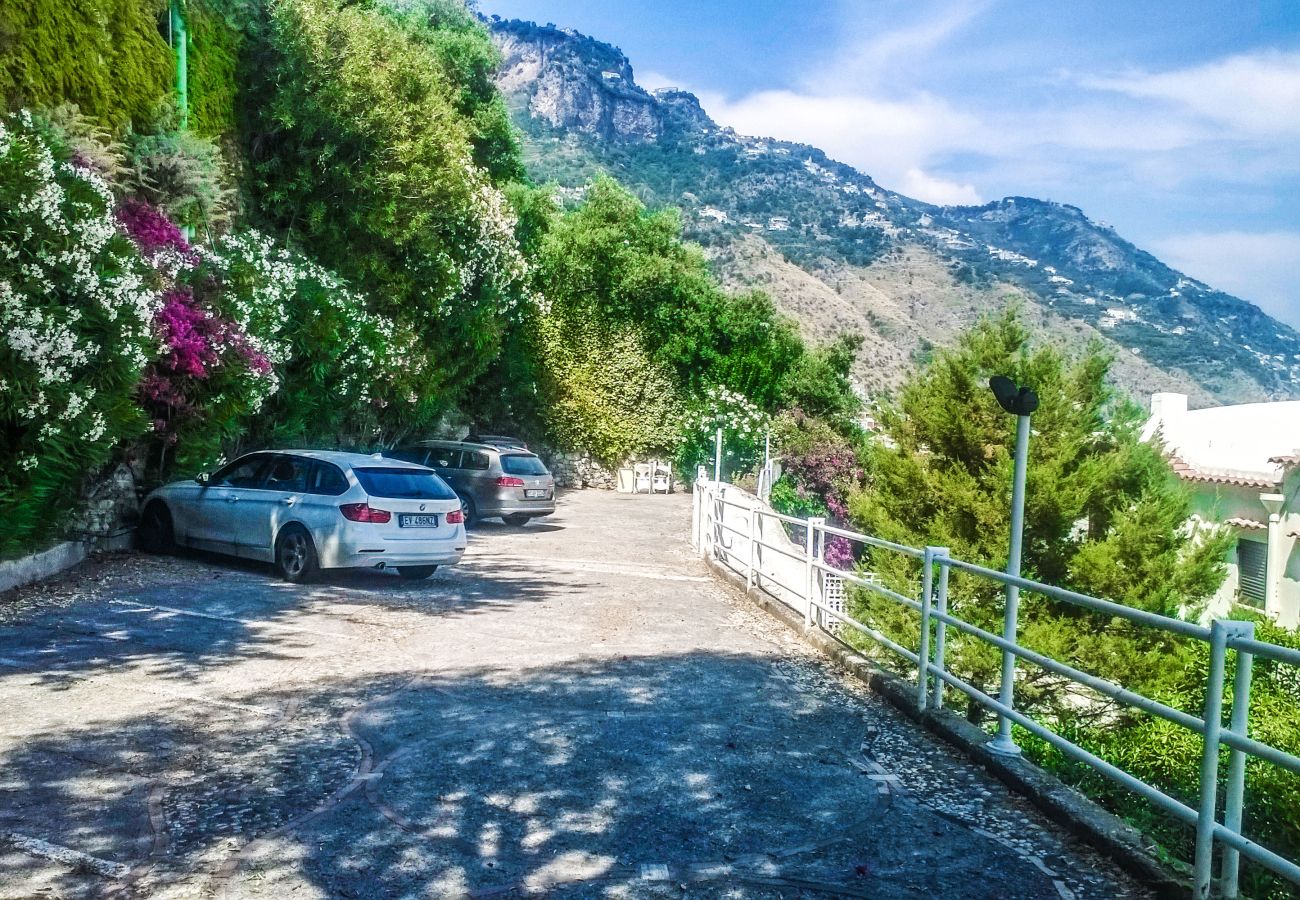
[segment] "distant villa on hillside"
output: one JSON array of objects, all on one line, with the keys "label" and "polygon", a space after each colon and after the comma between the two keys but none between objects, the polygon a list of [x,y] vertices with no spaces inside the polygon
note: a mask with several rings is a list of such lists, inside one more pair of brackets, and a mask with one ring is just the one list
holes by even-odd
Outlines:
[{"label": "distant villa on hillside", "polygon": [[1189,410],[1186,394],[1156,393],[1151,398],[1151,416],[1143,432],[1143,440],[1161,439],[1178,476],[1193,490],[1193,521],[1225,526],[1233,530],[1236,542],[1229,552],[1227,579],[1210,604],[1209,615],[1224,615],[1236,602],[1264,611],[1286,627],[1297,628],[1300,618],[1300,401],[1257,403]]}]

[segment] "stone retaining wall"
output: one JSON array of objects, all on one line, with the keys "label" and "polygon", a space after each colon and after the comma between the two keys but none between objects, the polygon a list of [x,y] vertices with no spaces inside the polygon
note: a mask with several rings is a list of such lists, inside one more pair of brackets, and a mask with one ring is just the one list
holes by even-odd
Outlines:
[{"label": "stone retaining wall", "polygon": [[0,561],[0,593],[51,577],[80,563],[92,552],[129,550],[133,544],[133,531],[139,519],[139,484],[144,472],[137,462],[128,459],[99,476],[87,480],[81,507],[72,517],[63,532],[67,539],[45,549],[17,559]]},{"label": "stone retaining wall", "polygon": [[557,487],[572,489],[594,488],[613,491],[616,487],[616,472],[607,468],[586,454],[561,452],[542,449],[539,453],[547,463],[554,475]]},{"label": "stone retaining wall", "polygon": [[140,486],[143,476],[143,466],[129,457],[100,477],[88,483],[81,509],[75,514],[67,529],[69,536],[85,540],[101,540],[135,527],[139,517]]}]

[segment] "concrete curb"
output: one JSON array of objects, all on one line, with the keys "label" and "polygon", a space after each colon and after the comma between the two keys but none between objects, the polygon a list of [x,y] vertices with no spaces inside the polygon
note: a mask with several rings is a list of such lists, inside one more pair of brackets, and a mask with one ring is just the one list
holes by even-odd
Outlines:
[{"label": "concrete curb", "polygon": [[115,551],[132,549],[134,529],[92,540],[61,542],[46,550],[16,559],[0,562],[0,594],[32,583],[52,577],[83,562],[91,553],[102,550]]},{"label": "concrete curb", "polygon": [[982,730],[946,709],[921,712],[916,708],[916,686],[884,670],[850,646],[823,630],[805,627],[802,615],[763,590],[745,590],[744,579],[712,558],[705,560],[710,569],[722,582],[792,630],[910,718],[960,750],[1030,801],[1051,819],[1109,856],[1122,868],[1154,891],[1158,897],[1181,900],[1191,894],[1191,878],[1157,857],[1157,846],[1136,829],[1022,757],[1007,757],[990,752],[986,746],[992,738]]}]

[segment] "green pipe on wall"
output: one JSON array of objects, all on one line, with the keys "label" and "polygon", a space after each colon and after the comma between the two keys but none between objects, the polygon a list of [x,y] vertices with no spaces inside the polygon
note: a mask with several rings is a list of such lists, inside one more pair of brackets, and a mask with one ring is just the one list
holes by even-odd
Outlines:
[{"label": "green pipe on wall", "polygon": [[185,129],[188,125],[188,36],[182,9],[182,0],[172,0],[170,7],[170,18],[172,43],[176,56],[176,86],[180,126]]}]

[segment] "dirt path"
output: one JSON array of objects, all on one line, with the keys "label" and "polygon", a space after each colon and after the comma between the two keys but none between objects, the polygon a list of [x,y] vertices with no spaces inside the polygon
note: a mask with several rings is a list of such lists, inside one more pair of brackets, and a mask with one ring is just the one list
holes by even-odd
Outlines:
[{"label": "dirt path", "polygon": [[1103,860],[1067,839],[989,777],[829,668],[785,630],[713,582],[686,543],[690,497],[634,497],[588,492],[569,495],[552,521],[517,531],[488,523],[474,533],[466,564],[415,586],[381,574],[339,574],[307,588],[284,585],[261,568],[208,558],[117,558],[89,564],[61,581],[6,597],[0,605],[0,896],[489,897],[544,893],[579,896],[1145,897]]}]

